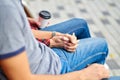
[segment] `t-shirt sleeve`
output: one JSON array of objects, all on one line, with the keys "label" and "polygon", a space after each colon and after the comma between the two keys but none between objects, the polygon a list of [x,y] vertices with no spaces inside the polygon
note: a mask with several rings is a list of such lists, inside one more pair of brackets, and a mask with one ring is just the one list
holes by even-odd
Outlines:
[{"label": "t-shirt sleeve", "polygon": [[16,55],[24,51],[25,49],[25,42],[24,38],[23,29],[24,27],[23,26],[22,19],[20,13],[15,9],[17,8],[6,6],[8,7],[0,7],[0,59],[3,59],[11,57]]}]

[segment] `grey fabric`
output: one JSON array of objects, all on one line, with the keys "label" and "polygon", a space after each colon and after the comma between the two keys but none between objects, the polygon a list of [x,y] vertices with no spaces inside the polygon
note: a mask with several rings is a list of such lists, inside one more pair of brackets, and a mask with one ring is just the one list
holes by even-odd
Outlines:
[{"label": "grey fabric", "polygon": [[[16,52],[24,51],[24,46],[27,53],[27,54],[31,71],[32,73],[37,74],[59,74],[61,69],[61,63],[59,58],[54,52],[54,51],[45,45],[41,43],[38,43],[34,37],[29,26],[28,20],[27,22],[26,16],[22,7],[20,0],[0,0],[0,57],[2,60],[1,56],[5,57],[12,54],[14,55],[10,56],[11,57],[17,55],[12,53],[18,53]],[[3,77],[1,70],[2,71],[0,68],[0,78],[1,76]],[[21,49],[22,47],[22,51]],[[3,78],[2,80],[4,80]]]},{"label": "grey fabric", "polygon": [[23,24],[20,23],[22,23],[20,15],[17,10],[16,10],[14,5],[12,6],[11,7],[12,3],[10,2],[11,3],[6,2],[5,5],[1,3],[7,1],[5,0],[6,1],[1,0],[0,5],[0,55],[6,54],[12,52],[16,51],[17,50],[26,45],[25,44],[24,38],[22,32],[23,34]]}]

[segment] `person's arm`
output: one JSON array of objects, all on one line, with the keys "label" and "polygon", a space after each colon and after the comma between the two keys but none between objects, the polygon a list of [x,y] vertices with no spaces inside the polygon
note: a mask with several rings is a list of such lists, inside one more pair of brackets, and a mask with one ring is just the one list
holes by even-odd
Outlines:
[{"label": "person's arm", "polygon": [[[36,30],[32,29],[32,31],[34,36],[38,41],[43,43],[50,47],[57,47],[61,48],[59,47],[63,48],[63,45],[64,47],[63,41],[60,40],[59,35],[63,35],[62,34],[58,32],[44,31]],[[58,42],[58,40],[59,40],[59,41]],[[57,42],[57,43],[56,44],[56,42]]]},{"label": "person's arm", "polygon": [[25,51],[15,56],[1,60],[0,61],[1,67],[3,70],[8,79],[9,80],[31,80],[32,76],[28,65],[28,61],[26,56],[26,52]]},{"label": "person's arm", "polygon": [[78,78],[79,75],[76,73],[75,72],[70,74],[71,73],[64,75],[55,75],[57,76],[53,75],[35,75],[31,74],[27,58],[26,53],[25,51],[21,53],[20,54],[13,57],[11,57],[7,59],[0,60],[0,64],[4,72],[8,79],[9,80],[79,80],[79,76]]},{"label": "person's arm", "polygon": [[0,60],[0,64],[2,68],[8,79],[9,80],[99,80],[103,78],[107,78],[108,77],[108,73],[103,66],[98,64],[94,64],[90,66],[89,67],[84,69],[80,71],[77,71],[61,75],[36,75],[31,73],[30,70],[26,54],[25,50],[24,52],[21,53],[17,55],[6,59]]},{"label": "person's arm", "polygon": [[42,31],[34,29],[33,28],[34,25],[34,28],[38,28],[40,26],[40,22],[39,22],[36,20],[32,18],[29,18],[28,16],[28,20],[33,33],[35,37],[35,38],[40,39],[50,39],[52,36],[52,32],[50,31]]},{"label": "person's arm", "polygon": [[[40,39],[48,39],[52,38],[53,35],[51,34],[54,32],[50,31],[45,31],[37,30],[31,27],[35,26],[33,27],[38,28],[40,26],[40,22],[39,22],[36,20],[32,18],[29,18],[28,16],[28,20],[33,33],[35,37],[35,38]],[[56,35],[62,34],[63,33],[55,32]]]},{"label": "person's arm", "polygon": [[[34,80],[40,80],[37,78],[41,78],[43,80],[101,80],[105,78],[109,78],[109,71],[107,70],[106,69],[103,65],[99,64],[93,64],[88,67],[82,70],[78,71],[71,72],[66,74],[60,75],[55,75],[57,76],[52,75],[51,77],[51,75],[47,75],[39,76],[40,75],[35,76],[36,79]],[[48,78],[45,78],[46,77]]]},{"label": "person's arm", "polygon": [[52,38],[52,32],[50,31],[46,31],[36,30],[32,29],[33,35],[34,33],[35,38],[40,39],[48,39]]},{"label": "person's arm", "polygon": [[50,39],[54,36],[56,36],[63,35],[63,34],[59,32],[56,32],[52,31],[54,32],[50,31],[46,31],[36,30],[32,29],[33,35],[34,33],[35,38],[42,39]]},{"label": "person's arm", "polygon": [[[49,31],[44,31],[36,30],[32,29],[32,31],[35,37],[38,41],[42,42],[47,45],[50,47],[57,47],[66,49],[67,51],[74,52],[75,51],[78,44],[78,41],[76,37],[72,35],[59,33],[60,32],[55,32],[55,36],[53,36],[53,33]],[[65,37],[67,40],[64,40]],[[42,39],[46,39],[44,40],[42,41]]]},{"label": "person's arm", "polygon": [[30,26],[39,27],[41,25],[40,22],[39,22],[36,20],[32,18],[29,17],[27,18],[30,25]]}]

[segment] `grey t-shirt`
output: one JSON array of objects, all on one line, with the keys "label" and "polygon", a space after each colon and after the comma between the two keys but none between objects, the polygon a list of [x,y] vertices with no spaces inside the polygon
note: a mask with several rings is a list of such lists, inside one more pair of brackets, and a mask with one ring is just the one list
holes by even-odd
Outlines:
[{"label": "grey t-shirt", "polygon": [[[1,60],[4,59],[17,55],[23,51],[26,50],[29,62],[29,65],[32,73],[37,74],[59,74],[61,69],[61,63],[59,58],[54,51],[45,45],[41,43],[38,43],[35,38],[34,38],[28,23],[26,16],[22,7],[21,2],[20,0],[0,0],[0,58]],[[0,78],[2,78],[2,80],[4,80],[6,79],[3,79],[4,73],[3,74],[2,69],[0,69]],[[24,67],[24,64],[23,65]]]}]

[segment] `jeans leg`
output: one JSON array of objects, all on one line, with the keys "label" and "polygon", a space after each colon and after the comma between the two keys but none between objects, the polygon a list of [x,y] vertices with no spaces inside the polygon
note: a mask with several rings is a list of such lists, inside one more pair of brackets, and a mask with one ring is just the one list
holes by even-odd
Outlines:
[{"label": "jeans leg", "polygon": [[77,48],[75,52],[71,53],[72,52],[67,52],[66,50],[62,49],[52,48],[60,58],[63,66],[62,69],[61,73],[64,73],[73,71],[80,70],[86,67],[87,67],[88,64],[97,63],[104,64],[106,58],[108,54],[108,49],[107,44],[105,40],[100,38],[89,38],[85,39],[81,39]]},{"label": "jeans leg", "polygon": [[108,79],[109,80],[120,80],[120,76],[113,76]]},{"label": "jeans leg", "polygon": [[78,39],[87,38],[91,37],[90,36],[90,34],[88,26],[86,21],[82,19],[77,18],[73,18],[73,19],[65,21],[61,23],[50,26],[40,30],[51,31],[55,31],[63,33],[67,33],[72,34],[74,32]]}]

